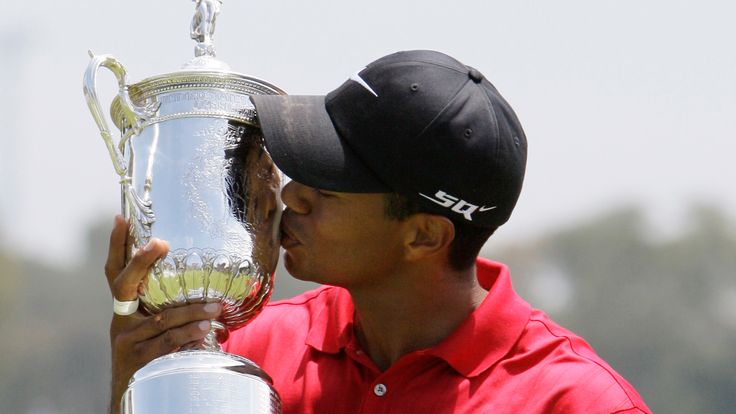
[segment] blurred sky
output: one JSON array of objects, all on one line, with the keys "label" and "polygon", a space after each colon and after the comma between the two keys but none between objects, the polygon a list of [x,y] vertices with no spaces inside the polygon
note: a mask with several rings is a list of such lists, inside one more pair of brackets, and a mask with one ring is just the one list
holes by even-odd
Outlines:
[{"label": "blurred sky", "polygon": [[[482,71],[510,102],[522,121],[530,144],[526,184],[513,218],[494,238],[499,243],[524,239],[607,209],[633,203],[644,207],[656,225],[651,231],[665,235],[687,224],[686,206],[696,201],[715,204],[732,214],[736,209],[736,115],[735,3],[727,0],[508,1],[476,0],[371,1],[283,0],[263,1],[225,0],[214,37],[219,57],[236,71],[263,78],[294,94],[325,94],[372,60],[398,50],[436,48]],[[61,264],[73,264],[84,252],[86,226],[101,219],[110,220],[119,209],[118,178],[82,96],[82,77],[89,60],[87,50],[115,55],[126,67],[132,82],[175,70],[192,57],[194,44],[187,33],[195,5],[189,0],[64,1],[38,0],[31,2],[5,2],[0,11],[0,199],[0,241],[4,248]],[[103,72],[99,86],[106,107],[116,91],[112,75]]]}]

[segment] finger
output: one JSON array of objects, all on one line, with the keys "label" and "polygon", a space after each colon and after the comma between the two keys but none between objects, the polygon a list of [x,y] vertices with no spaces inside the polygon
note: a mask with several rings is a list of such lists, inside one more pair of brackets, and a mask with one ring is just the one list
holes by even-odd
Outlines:
[{"label": "finger", "polygon": [[125,245],[128,233],[127,229],[128,227],[124,219],[121,215],[116,215],[114,219],[114,225],[110,236],[107,260],[105,266],[105,273],[109,285],[111,286],[114,279],[123,269],[125,265]]},{"label": "finger", "polygon": [[113,315],[110,327],[110,338],[114,340],[119,335],[127,333],[131,334],[129,336],[132,341],[137,342],[150,338],[142,337],[134,331],[144,324],[146,320],[150,316],[144,316],[139,310],[131,315],[125,316],[118,315],[113,313]]},{"label": "finger", "polygon": [[185,344],[179,348],[181,349],[201,349],[201,347],[204,343],[204,339],[200,339],[200,340],[193,341],[186,344]]},{"label": "finger", "polygon": [[148,274],[150,269],[158,259],[165,256],[168,252],[168,243],[160,239],[152,238],[144,247],[138,250],[128,264],[119,275],[115,277],[111,287],[115,298],[120,301],[124,301],[135,300],[138,296],[139,286]]},{"label": "finger", "polygon": [[143,359],[147,361],[172,352],[188,344],[202,341],[209,331],[211,326],[209,321],[196,321],[184,325],[174,329],[170,329],[151,339],[137,344],[134,349]]},{"label": "finger", "polygon": [[174,308],[167,309],[143,321],[137,329],[136,328],[139,340],[149,339],[162,334],[168,330],[172,330],[197,321],[206,321],[209,325],[209,321],[217,318],[220,314],[221,310],[221,305],[214,303],[207,304],[197,304]]}]

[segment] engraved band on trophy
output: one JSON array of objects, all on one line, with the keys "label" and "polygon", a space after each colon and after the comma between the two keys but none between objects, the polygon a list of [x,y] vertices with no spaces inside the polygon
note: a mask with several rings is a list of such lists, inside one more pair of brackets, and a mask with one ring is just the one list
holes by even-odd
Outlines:
[{"label": "engraved band on trophy", "polygon": [[[250,360],[221,351],[219,343],[227,337],[227,331],[241,327],[258,314],[269,298],[279,251],[280,175],[265,148],[249,96],[259,94],[284,94],[282,90],[262,80],[232,72],[227,65],[216,59],[212,36],[221,4],[220,0],[195,0],[196,6],[190,35],[196,42],[195,57],[176,72],[152,77],[130,85],[123,65],[110,55],[93,55],[84,77],[84,95],[120,178],[123,214],[130,224],[131,242],[127,249],[127,258],[155,236],[170,243],[170,254],[157,262],[145,281],[139,298],[146,311],[154,314],[168,308],[190,303],[219,302],[223,307],[222,315],[215,321],[202,349],[180,351],[154,360],[134,374],[121,401],[122,413],[280,413],[280,401],[269,377]],[[117,78],[119,91],[111,106],[110,117],[121,134],[117,143],[113,138],[97,97],[96,78],[100,67],[108,68]]]}]

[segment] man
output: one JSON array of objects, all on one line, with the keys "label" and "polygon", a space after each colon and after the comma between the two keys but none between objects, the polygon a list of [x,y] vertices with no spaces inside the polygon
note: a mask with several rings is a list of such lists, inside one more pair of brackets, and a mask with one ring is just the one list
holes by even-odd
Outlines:
[{"label": "man", "polygon": [[[286,269],[296,278],[318,282],[326,286],[291,299],[270,304],[251,324],[231,334],[225,350],[251,358],[269,373],[288,413],[647,413],[648,408],[633,388],[576,335],[555,324],[543,312],[533,309],[513,292],[506,266],[476,257],[485,240],[509,218],[521,190],[526,160],[526,138],[513,110],[480,72],[436,51],[412,51],[393,54],[373,62],[327,96],[253,96],[266,144],[276,164],[292,181],[283,188],[282,244]],[[114,316],[111,331],[113,346],[113,401],[117,401],[129,375],[148,360],[188,343],[201,340],[219,309],[212,305],[192,305],[149,318]],[[107,273],[114,296],[121,301],[135,299],[137,286],[149,266],[167,251],[165,242],[154,240],[123,268],[124,223],[118,218],[112,234]]]}]

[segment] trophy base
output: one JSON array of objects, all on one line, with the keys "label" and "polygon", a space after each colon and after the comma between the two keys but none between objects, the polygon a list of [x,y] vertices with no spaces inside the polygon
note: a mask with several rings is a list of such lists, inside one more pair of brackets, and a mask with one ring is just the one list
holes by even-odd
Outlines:
[{"label": "trophy base", "polygon": [[160,357],[152,361],[134,374],[121,401],[121,413],[126,414],[140,414],[155,413],[160,414],[187,413],[220,414],[240,413],[247,414],[279,414],[281,410],[280,400],[267,374],[252,362],[245,358],[227,353],[197,350],[179,352]]}]

